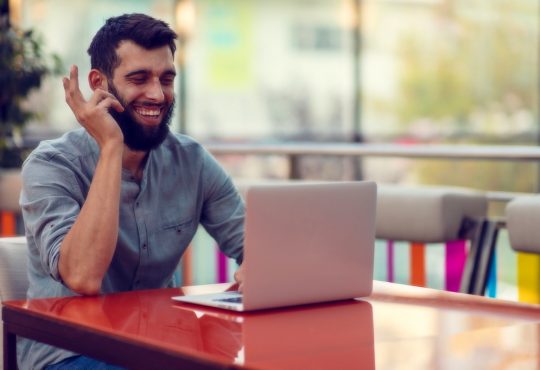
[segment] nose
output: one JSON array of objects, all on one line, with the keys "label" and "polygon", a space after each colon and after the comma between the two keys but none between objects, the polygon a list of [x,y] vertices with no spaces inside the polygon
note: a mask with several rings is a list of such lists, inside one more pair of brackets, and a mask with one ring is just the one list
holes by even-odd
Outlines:
[{"label": "nose", "polygon": [[159,79],[154,79],[149,82],[149,84],[147,87],[146,94],[147,98],[153,101],[160,102],[164,101],[164,92],[161,83]]}]

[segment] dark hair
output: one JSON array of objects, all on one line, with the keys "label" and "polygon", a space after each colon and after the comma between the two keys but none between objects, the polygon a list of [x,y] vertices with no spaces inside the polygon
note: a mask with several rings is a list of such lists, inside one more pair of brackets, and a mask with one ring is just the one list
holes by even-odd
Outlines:
[{"label": "dark hair", "polygon": [[177,37],[176,33],[165,22],[143,14],[135,13],[108,18],[106,22],[98,31],[94,37],[87,51],[91,59],[91,68],[101,70],[108,78],[112,78],[114,70],[120,63],[116,50],[122,41],[129,40],[134,42],[145,49],[152,49],[168,45],[173,55],[176,49],[175,40]]}]

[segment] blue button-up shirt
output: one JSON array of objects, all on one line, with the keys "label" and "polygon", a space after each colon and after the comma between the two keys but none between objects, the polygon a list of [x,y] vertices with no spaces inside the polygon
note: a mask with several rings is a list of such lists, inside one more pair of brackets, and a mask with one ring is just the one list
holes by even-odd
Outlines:
[{"label": "blue button-up shirt", "polygon": [[[232,182],[218,163],[203,147],[187,136],[170,133],[162,145],[149,153],[141,182],[136,181],[127,170],[122,172],[119,229],[117,245],[112,261],[102,283],[102,293],[172,286],[173,275],[183,253],[188,246],[200,223],[214,237],[223,252],[240,263],[242,259],[244,205]],[[77,129],[55,140],[42,142],[26,161],[23,167],[23,188],[20,201],[22,209],[29,252],[29,285],[28,298],[66,296],[75,294],[62,284],[58,269],[60,245],[76,219],[86,199],[98,159],[99,149],[93,138],[83,129]],[[48,363],[57,362],[70,354],[45,345],[25,340],[19,344],[19,358],[22,368],[39,368]]]}]

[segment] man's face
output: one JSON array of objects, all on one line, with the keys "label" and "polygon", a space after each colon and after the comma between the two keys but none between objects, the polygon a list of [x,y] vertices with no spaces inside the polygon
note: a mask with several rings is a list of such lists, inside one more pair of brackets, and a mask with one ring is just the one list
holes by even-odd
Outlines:
[{"label": "man's face", "polygon": [[157,147],[162,143],[169,131],[168,127],[174,107],[174,83],[175,73],[173,57],[169,47],[165,46],[150,50],[145,49],[130,41],[123,41],[117,49],[117,54],[120,60],[120,65],[113,71],[113,78],[108,80],[109,91],[116,96],[125,109],[121,114],[111,109],[111,114],[117,121],[124,135],[124,142],[130,149],[140,151],[147,151]]}]

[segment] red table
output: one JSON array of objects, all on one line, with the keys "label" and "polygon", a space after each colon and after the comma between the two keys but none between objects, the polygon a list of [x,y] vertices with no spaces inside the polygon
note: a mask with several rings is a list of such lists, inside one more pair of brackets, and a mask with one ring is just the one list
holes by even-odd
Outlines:
[{"label": "red table", "polygon": [[2,311],[4,326],[4,360],[6,369],[14,369],[16,334],[98,358],[133,369],[200,369],[204,368],[301,369],[540,369],[540,308],[536,306],[496,300],[480,297],[375,281],[373,295],[365,300],[354,300],[241,314],[173,302],[170,296],[225,290],[228,284],[128,292],[94,297],[74,297],[5,302]]}]

